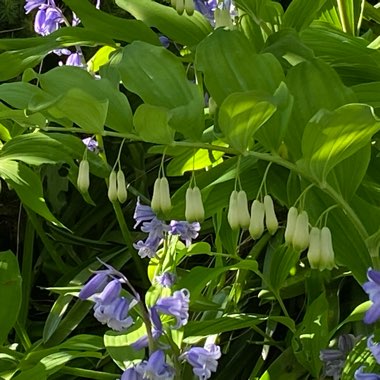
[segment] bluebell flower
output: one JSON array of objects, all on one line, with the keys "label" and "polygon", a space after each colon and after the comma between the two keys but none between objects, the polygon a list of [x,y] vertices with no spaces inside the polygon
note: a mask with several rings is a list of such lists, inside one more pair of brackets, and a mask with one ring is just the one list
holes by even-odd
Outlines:
[{"label": "bluebell flower", "polygon": [[136,366],[136,371],[143,376],[143,379],[152,380],[170,380],[174,379],[175,372],[174,369],[165,362],[165,353],[161,350],[157,350],[151,354],[148,360],[145,360]]},{"label": "bluebell flower", "polygon": [[156,253],[161,241],[161,238],[153,236],[148,236],[148,238],[144,241],[141,240],[136,243],[133,244],[134,248],[139,250],[138,251],[138,255],[142,258],[148,257],[149,258],[153,258],[156,254]]},{"label": "bluebell flower", "polygon": [[53,7],[47,6],[49,7],[40,8],[35,16],[34,27],[35,32],[41,35],[45,36],[55,31],[59,28],[60,23],[63,23],[64,21],[63,15],[59,8]]},{"label": "bluebell flower", "polygon": [[213,26],[214,24],[214,12],[217,7],[217,0],[194,0],[194,3],[195,9],[206,17]]},{"label": "bluebell flower", "polygon": [[94,296],[94,300],[96,303],[105,305],[113,303],[119,296],[122,287],[120,281],[116,279],[113,279],[113,280],[109,282],[100,294]]},{"label": "bluebell flower", "polygon": [[177,329],[187,324],[189,315],[188,311],[189,311],[190,292],[186,289],[182,289],[174,292],[172,296],[160,298],[158,299],[154,308],[160,313],[173,316],[176,320],[176,324],[171,328]]},{"label": "bluebell flower", "polygon": [[139,198],[137,198],[137,201],[135,209],[133,218],[135,219],[136,223],[134,226],[134,228],[138,227],[142,222],[148,222],[152,221],[152,219],[156,217],[156,215],[150,207],[146,205],[142,205]]},{"label": "bluebell flower", "polygon": [[122,331],[130,327],[133,323],[133,319],[128,314],[130,307],[130,303],[126,298],[122,297],[118,297],[111,303],[103,304],[99,302],[95,304],[94,309],[94,316],[100,323],[105,324],[112,329],[116,331]]},{"label": "bluebell flower", "polygon": [[102,292],[103,290],[106,286],[109,280],[108,275],[109,275],[109,271],[105,270],[104,271],[100,271],[93,276],[82,288],[80,292],[78,297],[83,300],[87,299],[96,293]]},{"label": "bluebell flower", "polygon": [[341,376],[342,371],[344,367],[346,359],[348,355],[355,345],[356,339],[352,334],[344,334],[339,337],[338,344],[338,349],[327,349],[321,350],[320,355],[320,359],[324,364],[324,374],[327,376],[333,377],[334,380],[339,380]]},{"label": "bluebell flower", "polygon": [[147,221],[142,224],[141,230],[146,233],[149,233],[149,235],[152,239],[156,238],[160,238],[161,240],[164,236],[164,233],[168,231],[169,231],[169,227],[162,221],[155,217],[151,221]]},{"label": "bluebell flower", "polygon": [[221,352],[219,346],[212,343],[208,343],[203,347],[193,347],[182,355],[188,362],[193,368],[193,373],[200,378],[198,380],[205,380],[211,377],[212,372],[216,372],[218,364],[217,360],[221,357]]},{"label": "bluebell flower", "polygon": [[199,234],[198,233],[200,230],[200,224],[197,222],[189,223],[185,221],[177,221],[173,220],[170,224],[171,229],[170,233],[174,235],[179,235],[181,240],[185,241],[187,246],[191,245],[192,239],[193,239],[197,238]]},{"label": "bluebell flower", "polygon": [[362,366],[357,370],[356,370],[354,375],[355,379],[356,380],[380,380],[380,375],[373,373],[367,373],[363,372],[363,366]]},{"label": "bluebell flower", "polygon": [[81,55],[77,52],[75,53],[71,53],[68,57],[66,61],[66,65],[69,66],[85,67],[84,66],[82,62]]},{"label": "bluebell flower", "polygon": [[91,137],[87,137],[87,138],[82,139],[82,142],[86,145],[87,149],[91,151],[96,153],[99,152],[98,143],[95,139]]},{"label": "bluebell flower", "polygon": [[165,272],[160,275],[155,276],[155,282],[162,286],[162,287],[166,287],[168,288],[172,286],[175,282],[176,278],[176,276],[174,273],[170,272]]},{"label": "bluebell flower", "polygon": [[380,343],[376,342],[373,341],[374,337],[374,335],[372,335],[368,338],[367,342],[367,346],[370,350],[373,356],[376,360],[379,365],[380,363]]},{"label": "bluebell flower", "polygon": [[135,367],[131,367],[133,368],[129,368],[123,372],[121,379],[122,380],[144,380],[143,376],[138,372],[137,371]]},{"label": "bluebell flower", "polygon": [[46,0],[26,0],[26,2],[24,6],[25,12],[27,14],[31,12],[33,10],[40,7],[41,6],[46,5]]},{"label": "bluebell flower", "polygon": [[170,44],[170,39],[169,41],[168,37],[164,36],[160,36],[159,39],[161,43],[162,46],[166,48],[168,48]]},{"label": "bluebell flower", "polygon": [[367,276],[369,281],[363,284],[363,288],[365,292],[369,295],[369,299],[371,300],[373,304],[371,306],[367,311],[363,319],[366,324],[371,324],[377,321],[380,317],[380,272],[369,268],[367,272]]}]

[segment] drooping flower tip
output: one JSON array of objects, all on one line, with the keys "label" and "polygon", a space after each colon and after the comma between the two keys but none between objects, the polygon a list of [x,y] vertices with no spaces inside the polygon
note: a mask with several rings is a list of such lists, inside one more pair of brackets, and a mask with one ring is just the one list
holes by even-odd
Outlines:
[{"label": "drooping flower tip", "polygon": [[203,347],[193,347],[181,356],[186,359],[189,364],[193,367],[193,373],[200,378],[198,380],[206,380],[210,378],[212,374],[212,372],[216,372],[218,364],[217,360],[221,357],[220,347],[214,344],[207,344]]},{"label": "drooping flower tip", "polygon": [[106,286],[108,282],[108,275],[106,271],[101,271],[93,276],[82,288],[78,296],[81,300],[85,300],[89,298],[95,294],[101,292]]}]

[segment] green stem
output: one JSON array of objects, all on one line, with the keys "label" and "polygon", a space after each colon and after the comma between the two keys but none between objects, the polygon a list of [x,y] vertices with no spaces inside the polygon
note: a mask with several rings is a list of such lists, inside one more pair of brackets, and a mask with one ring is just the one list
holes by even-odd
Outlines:
[{"label": "green stem", "polygon": [[348,16],[347,5],[347,0],[337,0],[339,17],[341,22],[343,31],[352,35],[354,35],[354,31],[352,30],[351,29],[350,21]]},{"label": "green stem", "polygon": [[124,217],[120,204],[117,201],[112,203],[117,220],[123,237],[127,247],[136,266],[137,270],[144,285],[148,288],[150,286],[148,278],[141,259],[137,253],[133,245],[133,241],[129,230]]},{"label": "green stem", "polygon": [[18,322],[16,322],[14,328],[19,339],[25,351],[29,351],[30,347],[31,349],[32,344],[26,331],[24,327]]}]

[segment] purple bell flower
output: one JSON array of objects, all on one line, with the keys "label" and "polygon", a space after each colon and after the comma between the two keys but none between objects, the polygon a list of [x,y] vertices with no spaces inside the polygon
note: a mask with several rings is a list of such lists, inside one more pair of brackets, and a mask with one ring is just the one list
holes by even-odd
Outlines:
[{"label": "purple bell flower", "polygon": [[97,273],[82,287],[78,297],[82,300],[86,300],[87,299],[96,293],[102,292],[103,290],[106,286],[108,282],[108,271],[101,271]]},{"label": "purple bell flower", "polygon": [[26,2],[24,6],[25,12],[27,14],[31,12],[33,10],[40,7],[41,6],[46,5],[46,0],[26,0]]},{"label": "purple bell flower", "polygon": [[169,272],[165,272],[160,275],[155,276],[155,282],[164,287],[168,288],[174,285],[176,279],[176,275],[173,273]]},{"label": "purple bell flower", "polygon": [[363,319],[366,324],[371,324],[377,321],[380,317],[380,272],[369,268],[367,272],[367,276],[369,281],[363,284],[363,288],[365,292],[369,295],[369,299],[371,300],[373,304],[371,306],[367,311]]},{"label": "purple bell flower", "polygon": [[119,297],[109,304],[96,303],[94,307],[94,316],[100,323],[105,324],[112,329],[119,332],[125,330],[133,324],[133,320],[128,314],[130,305],[127,299],[123,297]]},{"label": "purple bell flower", "polygon": [[88,137],[83,139],[82,140],[82,141],[86,146],[88,150],[97,153],[99,151],[98,144],[98,142],[94,139],[92,137]]},{"label": "purple bell flower", "polygon": [[137,372],[135,367],[132,368],[129,368],[123,372],[121,379],[122,380],[144,380],[143,376]]},{"label": "purple bell flower", "polygon": [[171,328],[177,329],[187,324],[189,315],[189,308],[190,292],[186,289],[182,289],[179,291],[175,291],[172,296],[167,297],[159,298],[154,308],[160,313],[170,315],[176,318],[176,324]]},{"label": "purple bell flower", "polygon": [[214,12],[217,7],[217,0],[194,0],[194,3],[195,9],[206,17],[213,26],[214,24]]},{"label": "purple bell flower", "polygon": [[380,364],[380,343],[376,342],[373,341],[374,337],[374,335],[372,335],[368,338],[367,342],[367,346],[370,350],[377,363]]},{"label": "purple bell flower", "polygon": [[108,283],[104,289],[99,295],[95,295],[94,297],[94,301],[98,304],[107,305],[113,303],[118,297],[119,299],[120,292],[122,287],[120,281],[116,279],[115,279]]},{"label": "purple bell flower", "polygon": [[146,379],[153,380],[170,380],[174,379],[175,372],[174,369],[165,362],[165,355],[162,350],[158,350],[153,352],[147,361],[145,360],[136,366],[136,371],[142,375],[144,380]]},{"label": "purple bell flower", "polygon": [[177,221],[173,220],[170,224],[171,229],[170,233],[174,235],[179,235],[181,240],[185,242],[187,247],[191,244],[192,240],[197,238],[199,234],[200,228],[200,224],[197,222],[189,223],[185,221]]},{"label": "purple bell flower", "polygon": [[77,52],[75,53],[71,53],[68,57],[66,61],[66,66],[73,66],[82,67],[84,66],[81,59],[81,55]]},{"label": "purple bell flower", "polygon": [[193,347],[183,355],[183,356],[193,368],[193,373],[200,378],[198,380],[205,380],[210,378],[212,372],[216,372],[218,364],[217,360],[221,357],[220,347],[212,343],[204,345],[204,348],[200,347]]},{"label": "purple bell flower", "polygon": [[133,244],[134,248],[139,250],[138,251],[138,255],[142,258],[148,257],[149,258],[153,258],[156,254],[158,248],[161,241],[161,238],[152,236],[148,236],[148,238],[144,241],[141,240],[136,243]]},{"label": "purple bell flower", "polygon": [[354,376],[355,380],[380,380],[380,375],[373,373],[367,373],[363,372],[363,366],[362,366],[355,372]]},{"label": "purple bell flower", "polygon": [[59,8],[53,7],[45,7],[39,9],[35,17],[34,26],[35,32],[41,35],[45,36],[55,31],[59,28],[59,24],[64,22],[64,19],[62,13]]},{"label": "purple bell flower", "polygon": [[136,223],[134,226],[134,228],[138,227],[142,222],[149,222],[153,220],[156,216],[156,215],[150,207],[146,205],[142,205],[139,198],[138,198],[133,218],[135,219]]}]

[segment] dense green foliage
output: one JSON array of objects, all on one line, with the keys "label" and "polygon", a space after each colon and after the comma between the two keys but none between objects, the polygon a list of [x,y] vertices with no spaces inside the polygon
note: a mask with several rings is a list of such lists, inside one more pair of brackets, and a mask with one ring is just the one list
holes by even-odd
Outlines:
[{"label": "dense green foliage", "polygon": [[[168,5],[148,0],[115,0],[121,12],[113,12],[109,4],[98,10],[88,1],[64,0],[65,7],[80,16],[82,27],[64,27],[45,37],[0,39],[0,169],[5,225],[9,225],[0,255],[0,377],[4,379],[117,379],[129,363],[144,357],[144,350],[136,352],[129,345],[145,331],[136,311],[134,328],[118,334],[101,325],[92,317],[91,303],[77,299],[80,288],[101,265],[97,257],[122,271],[148,304],[164,291],[152,280],[164,266],[178,274],[175,289],[187,288],[191,295],[189,323],[170,337],[178,352],[214,334],[223,354],[213,379],[253,379],[268,380],[321,378],[324,369],[319,353],[345,333],[368,336],[375,330],[361,321],[370,304],[361,287],[369,267],[380,270],[379,138],[380,124],[380,58],[378,34],[380,9],[362,0],[292,0],[285,10],[280,3],[268,0],[234,0],[238,11],[233,27],[213,28],[203,14],[180,15]],[[155,179],[162,174],[162,164],[170,185],[172,210],[161,218],[185,220],[185,192],[195,181],[202,194],[205,216],[198,239],[188,247],[177,239],[168,239],[155,258],[141,260],[132,244],[145,236],[134,227],[133,214],[138,196],[145,205],[150,203]],[[331,230],[336,267],[330,271],[311,269],[306,255],[284,242],[287,212],[293,205],[307,212],[310,226],[327,227]],[[279,229],[254,240],[246,230],[232,230],[227,219],[231,191],[244,189],[250,202],[270,194],[274,200]],[[50,51],[60,48],[72,48],[82,46],[89,69],[51,64]],[[359,339],[346,362],[341,379],[348,380],[361,365],[376,366],[363,339]],[[117,165],[125,171],[129,199],[123,204],[108,201],[108,178]],[[78,167],[83,158],[89,161],[90,189],[78,188]],[[87,150],[81,139],[92,136],[99,145],[99,152]],[[162,47],[159,38],[162,34],[170,39],[169,48]],[[192,379],[191,368],[184,368],[183,379]]]}]

